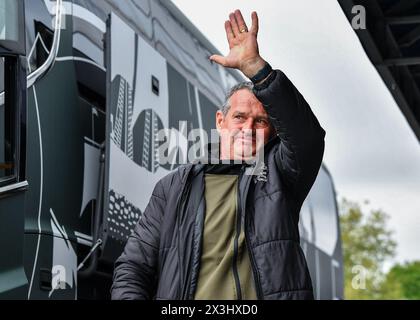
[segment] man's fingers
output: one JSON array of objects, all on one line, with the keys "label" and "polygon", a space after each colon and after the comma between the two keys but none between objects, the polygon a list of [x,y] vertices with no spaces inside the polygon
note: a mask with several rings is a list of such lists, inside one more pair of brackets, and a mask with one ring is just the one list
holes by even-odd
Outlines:
[{"label": "man's fingers", "polygon": [[237,24],[236,18],[234,13],[231,13],[229,16],[229,17],[233,32],[236,38],[238,36],[240,32],[239,31],[238,22]]},{"label": "man's fingers", "polygon": [[234,35],[230,21],[226,21],[225,23],[225,27],[228,43],[229,41],[229,47],[231,48],[232,45],[231,42],[235,37],[235,35]]},{"label": "man's fingers", "polygon": [[213,61],[223,66],[226,66],[226,58],[222,56],[218,55],[213,55],[208,58],[212,61]]},{"label": "man's fingers", "polygon": [[246,23],[244,20],[244,19],[240,10],[236,10],[235,13],[235,17],[238,24],[239,30],[240,32],[243,31],[247,32],[248,30]]},{"label": "man's fingers", "polygon": [[251,13],[252,22],[251,33],[252,33],[257,36],[258,34],[259,26],[259,22],[257,13],[255,11]]}]

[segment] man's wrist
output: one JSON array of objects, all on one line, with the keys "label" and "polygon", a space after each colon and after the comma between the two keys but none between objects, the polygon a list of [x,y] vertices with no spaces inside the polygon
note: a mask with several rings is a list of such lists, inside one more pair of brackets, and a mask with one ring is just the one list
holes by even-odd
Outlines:
[{"label": "man's wrist", "polygon": [[259,85],[265,82],[273,72],[273,70],[270,64],[260,57],[257,58],[251,62],[245,63],[243,69],[242,68],[242,73],[252,81],[254,85]]},{"label": "man's wrist", "polygon": [[266,61],[260,57],[258,57],[250,61],[245,62],[241,68],[242,73],[248,78],[250,79],[256,75],[266,64]]},{"label": "man's wrist", "polygon": [[264,67],[260,70],[258,72],[255,76],[251,77],[250,79],[254,85],[258,85],[264,82],[270,75],[273,71],[273,70],[270,64],[266,63]]}]

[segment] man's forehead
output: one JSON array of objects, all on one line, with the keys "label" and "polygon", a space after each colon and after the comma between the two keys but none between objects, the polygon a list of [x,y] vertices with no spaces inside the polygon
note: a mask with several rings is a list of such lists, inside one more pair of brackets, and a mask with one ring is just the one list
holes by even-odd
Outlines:
[{"label": "man's forehead", "polygon": [[260,103],[260,102],[253,93],[249,90],[245,88],[244,88],[237,91],[231,96],[230,100],[233,101],[243,103]]},{"label": "man's forehead", "polygon": [[260,115],[266,115],[266,112],[261,102],[257,99],[253,93],[246,89],[243,89],[238,91],[231,97],[230,102],[232,112],[239,112],[248,114],[253,113],[257,113]]}]

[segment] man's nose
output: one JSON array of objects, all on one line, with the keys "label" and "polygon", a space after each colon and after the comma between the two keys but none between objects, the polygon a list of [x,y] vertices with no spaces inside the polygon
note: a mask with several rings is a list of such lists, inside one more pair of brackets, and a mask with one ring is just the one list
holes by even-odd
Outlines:
[{"label": "man's nose", "polygon": [[255,130],[254,126],[254,122],[253,119],[247,119],[247,121],[243,123],[242,127],[242,131],[245,131],[247,135],[252,135]]}]

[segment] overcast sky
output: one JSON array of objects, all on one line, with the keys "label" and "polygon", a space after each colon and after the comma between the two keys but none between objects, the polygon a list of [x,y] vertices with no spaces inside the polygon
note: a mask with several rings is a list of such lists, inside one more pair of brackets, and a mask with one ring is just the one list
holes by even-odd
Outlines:
[{"label": "overcast sky", "polygon": [[224,31],[224,22],[233,9],[241,9],[246,21],[250,23],[250,15],[253,10],[258,12],[260,19],[259,46],[261,55],[275,67],[283,70],[308,101],[326,132],[326,145],[324,162],[332,174],[339,200],[343,197],[359,202],[369,199],[370,203],[365,209],[381,209],[390,215],[389,227],[394,231],[398,244],[396,261],[420,259],[418,244],[420,240],[420,146],[418,141],[374,67],[367,57],[356,36],[336,0],[266,0],[262,1],[248,0],[216,0],[210,1],[172,0],[186,15],[223,54],[227,54],[228,48]]}]

